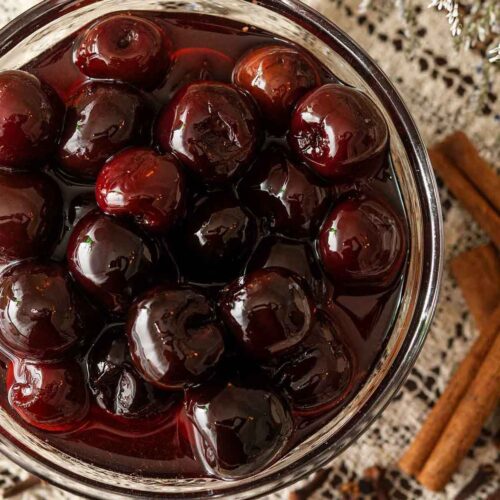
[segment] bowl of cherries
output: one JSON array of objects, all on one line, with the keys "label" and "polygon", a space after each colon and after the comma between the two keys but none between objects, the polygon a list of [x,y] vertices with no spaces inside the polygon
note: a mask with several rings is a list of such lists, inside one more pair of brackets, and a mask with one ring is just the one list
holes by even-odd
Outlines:
[{"label": "bowl of cherries", "polygon": [[344,33],[302,4],[290,1],[122,2],[65,0],[36,7],[0,32],[0,398],[0,450],[27,469],[64,488],[95,498],[247,498],[262,495],[299,479],[336,456],[360,434],[389,401],[418,356],[435,304],[441,264],[440,215],[430,167],[415,126],[386,77]]}]

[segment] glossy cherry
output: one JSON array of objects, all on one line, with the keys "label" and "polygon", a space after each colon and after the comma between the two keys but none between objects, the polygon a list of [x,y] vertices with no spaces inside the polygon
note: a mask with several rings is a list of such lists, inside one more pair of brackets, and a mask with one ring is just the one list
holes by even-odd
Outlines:
[{"label": "glossy cherry", "polygon": [[57,263],[41,264],[33,262],[27,262],[17,265],[4,276],[0,285],[0,341],[4,347],[22,357],[40,358],[49,360],[57,358],[83,340],[96,334],[95,329],[98,323],[95,313],[79,294],[65,269]]},{"label": "glossy cherry", "polygon": [[230,285],[222,292],[220,303],[221,313],[227,327],[245,352],[256,359],[266,359],[284,353],[300,343],[309,332],[311,327],[314,308],[309,294],[300,283],[300,278],[294,274],[282,268],[270,268],[256,271],[246,275]]},{"label": "glossy cherry", "polygon": [[0,262],[8,263],[14,260],[47,255],[56,244],[62,225],[62,197],[58,186],[51,178],[40,172],[12,173],[0,170]]},{"label": "glossy cherry", "polygon": [[321,176],[332,181],[356,180],[364,176],[374,175],[382,165],[388,145],[388,128],[384,118],[370,98],[358,90],[344,85],[328,84],[310,92],[300,100],[293,114],[289,134],[289,143],[299,158],[303,160]]},{"label": "glossy cherry", "polygon": [[169,399],[168,394],[159,391],[140,376],[132,362],[129,349],[127,337],[123,326],[117,325],[104,330],[97,341],[93,345],[88,354],[87,360],[90,388],[98,405],[111,414],[126,418],[143,418],[152,416],[161,412],[167,408]]},{"label": "glossy cherry", "polygon": [[178,256],[178,261],[184,274],[191,280],[195,282],[212,282],[225,283],[237,277],[241,272],[257,241],[257,224],[253,215],[243,208],[238,201],[232,194],[224,193],[215,193],[199,200],[187,217],[185,224],[180,228],[179,235],[175,237]]},{"label": "glossy cherry", "polygon": [[127,216],[133,219],[145,229],[155,232],[164,232],[171,228],[184,214],[186,190],[186,184],[182,168],[174,157],[170,155],[160,155],[150,148],[130,148],[118,154],[107,163],[99,174],[96,185],[96,198],[101,210],[110,215]]},{"label": "glossy cherry", "polygon": [[66,432],[72,430],[80,424],[87,415],[89,408],[89,397],[84,374],[79,364],[73,360],[67,360],[56,363],[46,363],[37,361],[17,360],[9,365],[6,378],[8,394],[8,400],[12,408],[29,424],[40,429],[51,432]]},{"label": "glossy cherry", "polygon": [[190,47],[180,49],[171,54],[171,59],[172,63],[165,86],[161,91],[162,95],[169,99],[179,90],[186,85],[198,81],[216,81],[226,83],[231,83],[231,77],[235,62],[231,57],[217,50],[204,47]]},{"label": "glossy cherry", "polygon": [[75,48],[74,59],[76,64],[84,74],[92,78],[112,80],[125,82],[140,87],[151,89],[158,85],[165,78],[170,62],[169,52],[171,47],[171,42],[167,36],[164,29],[153,21],[133,15],[125,14],[119,14],[99,20],[84,33]]},{"label": "glossy cherry", "polygon": [[102,83],[90,83],[82,87],[70,100],[68,104],[66,119],[59,150],[59,160],[63,169],[72,175],[81,178],[94,179],[106,161],[112,156],[126,147],[144,143],[148,129],[148,112],[147,107],[141,95],[133,89],[124,85],[100,82]]},{"label": "glossy cherry", "polygon": [[272,231],[296,238],[314,237],[325,216],[332,199],[331,189],[303,167],[293,163],[282,149],[270,148],[258,157],[251,169],[241,182],[238,189],[242,201],[257,215],[265,220]]},{"label": "glossy cherry", "polygon": [[288,129],[292,110],[296,102],[309,90],[320,85],[322,80],[318,65],[309,55],[294,47],[283,45],[270,45],[260,47],[249,52],[239,60],[234,70],[233,79],[234,83],[251,94],[261,108],[266,123],[271,131],[281,134]]},{"label": "glossy cherry", "polygon": [[42,164],[56,147],[63,116],[62,106],[58,101],[53,91],[42,84],[36,76],[23,71],[5,71],[0,73],[0,165],[10,167],[32,169]]},{"label": "glossy cherry", "polygon": [[208,184],[225,183],[237,176],[245,166],[249,164],[255,154],[259,138],[259,133],[255,107],[252,101],[234,86],[216,82],[195,82],[182,88],[162,111],[156,127],[156,135],[160,146],[166,151],[171,151],[198,177]]},{"label": "glossy cherry", "polygon": [[205,381],[219,361],[224,351],[224,342],[221,330],[215,319],[215,314],[212,304],[202,293],[190,288],[161,287],[153,290],[140,297],[131,308],[128,317],[127,329],[131,353],[136,367],[143,377],[155,386],[169,390],[179,390],[193,383]]},{"label": "glossy cherry", "polygon": [[238,479],[252,475],[272,463],[285,448],[292,430],[292,422],[290,412],[285,403],[274,393],[264,389],[244,386],[237,382],[207,384],[188,392],[186,399],[187,412],[194,427],[194,437],[197,453],[208,473],[227,479]]},{"label": "glossy cherry", "polygon": [[289,355],[275,361],[275,366],[272,371],[274,384],[289,398],[295,411],[308,415],[322,413],[338,403],[345,394],[351,380],[353,369],[353,365],[348,349],[340,340],[339,335],[333,323],[325,313],[320,312],[316,316],[310,335]]},{"label": "glossy cherry", "polygon": [[85,290],[111,313],[120,314],[125,312],[134,297],[149,286],[156,279],[161,256],[157,245],[151,240],[126,223],[94,211],[83,217],[73,230],[68,244],[67,257],[69,269],[76,280]]},{"label": "glossy cherry", "polygon": [[404,229],[400,219],[385,201],[367,196],[344,200],[335,206],[323,225],[318,242],[320,257],[324,268],[334,282],[343,286],[387,287],[400,277],[406,251],[406,241]]}]

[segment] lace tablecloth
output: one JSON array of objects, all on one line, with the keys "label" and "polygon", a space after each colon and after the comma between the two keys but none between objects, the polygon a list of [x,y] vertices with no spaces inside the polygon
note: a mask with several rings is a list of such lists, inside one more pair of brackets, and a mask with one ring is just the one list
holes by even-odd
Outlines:
[{"label": "lace tablecloth", "polygon": [[[444,388],[451,373],[464,355],[477,333],[462,296],[446,266],[441,297],[434,323],[423,351],[404,388],[369,431],[315,480],[315,488],[303,489],[298,496],[312,500],[344,498],[377,498],[474,499],[499,498],[500,457],[495,437],[498,431],[498,419],[492,418],[445,492],[439,495],[426,492],[415,482],[398,471],[395,464],[435,400]],[[481,83],[481,57],[473,52],[459,53],[454,51],[445,16],[426,8],[427,1],[423,0],[416,30],[418,37],[412,59],[408,57],[407,44],[398,13],[378,18],[377,14],[361,15],[358,10],[359,1],[327,0],[307,0],[310,4],[332,19],[364,47],[395,83],[414,116],[425,140],[430,144],[458,128],[465,130],[486,158],[498,167],[500,155],[500,79],[485,93],[486,98],[479,107],[477,96]],[[485,241],[482,231],[441,184],[441,196],[445,221],[446,260],[466,249]],[[17,500],[68,499],[74,497],[46,485],[37,484],[14,497],[16,487],[30,476],[6,460],[0,460],[0,490]],[[37,2],[37,0],[1,0],[0,5],[0,25]],[[375,490],[362,478],[373,465],[382,468],[384,477]],[[270,496],[275,500],[289,498],[292,489]]]}]

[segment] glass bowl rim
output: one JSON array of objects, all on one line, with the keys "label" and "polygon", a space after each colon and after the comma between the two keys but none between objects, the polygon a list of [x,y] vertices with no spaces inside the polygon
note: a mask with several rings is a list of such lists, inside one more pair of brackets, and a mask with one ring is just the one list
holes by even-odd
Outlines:
[{"label": "glass bowl rim", "polygon": [[[299,23],[302,28],[313,34],[328,45],[335,41],[335,48],[375,91],[382,102],[392,111],[391,118],[396,125],[401,128],[400,136],[414,171],[415,182],[425,221],[423,225],[423,240],[422,275],[417,303],[406,337],[393,363],[394,367],[364,404],[356,421],[348,423],[350,435],[337,454],[356,440],[371,424],[389,403],[407,377],[419,354],[427,334],[436,308],[443,269],[443,227],[441,209],[437,187],[428,155],[417,128],[401,97],[385,74],[363,49],[331,21],[299,0],[244,0],[245,2],[257,4]],[[63,14],[66,8],[78,4],[78,0],[43,0],[38,4],[21,14],[0,30],[0,57],[6,53],[22,39],[25,35],[43,25],[52,13]],[[252,497],[269,493],[295,482],[310,473],[311,468],[320,468],[330,461],[335,453],[333,444],[330,439],[294,462],[274,476],[266,477],[252,484]],[[88,481],[83,477],[76,477],[69,471],[57,471],[60,482],[50,477],[48,481],[79,494],[83,492],[64,481],[69,481],[92,489],[94,493],[113,492],[108,488],[101,490],[102,484]],[[1,434],[2,452],[20,466],[36,474],[44,476],[15,449],[15,443],[5,443],[5,436]],[[236,485],[210,497],[234,497],[243,494],[248,499],[248,489],[246,485],[241,486]],[[34,460],[43,469],[51,465],[43,459]],[[97,3],[102,0],[84,0],[81,4]],[[178,498],[195,498],[180,493]]]}]

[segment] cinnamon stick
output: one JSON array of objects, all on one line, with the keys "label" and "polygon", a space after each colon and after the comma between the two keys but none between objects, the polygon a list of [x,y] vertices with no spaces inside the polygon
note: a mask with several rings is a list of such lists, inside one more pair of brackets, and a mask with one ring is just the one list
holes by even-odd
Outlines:
[{"label": "cinnamon stick", "polygon": [[493,245],[489,244],[487,245],[482,245],[459,255],[453,259],[450,264],[452,273],[456,280],[460,288],[477,325],[480,330],[484,329],[489,321],[489,317],[494,311],[497,305],[500,304],[500,259],[498,253]]},{"label": "cinnamon stick", "polygon": [[497,212],[485,199],[462,173],[459,169],[452,164],[441,152],[433,148],[429,150],[429,155],[434,169],[447,185],[450,190],[462,203],[464,207],[468,210],[489,236],[498,249],[500,247],[500,216]]},{"label": "cinnamon stick", "polygon": [[469,449],[477,439],[486,420],[492,413],[500,397],[500,335],[497,335],[495,341],[468,390],[462,399],[418,477],[419,482],[429,489],[435,491],[440,491],[449,481]]},{"label": "cinnamon stick", "polygon": [[446,138],[434,147],[447,157],[450,162],[456,166],[483,195],[497,212],[500,212],[500,178],[489,164],[482,158],[472,142],[469,139],[465,133],[461,131],[457,131]]},{"label": "cinnamon stick", "polygon": [[320,469],[313,477],[308,483],[301,488],[291,492],[289,495],[288,500],[308,500],[314,493],[318,491],[327,480],[330,472],[328,469]]},{"label": "cinnamon stick", "polygon": [[12,486],[5,489],[2,493],[2,498],[7,499],[19,495],[32,488],[41,484],[42,480],[35,476],[30,475],[23,481],[17,483]]},{"label": "cinnamon stick", "polygon": [[434,406],[413,442],[399,462],[399,468],[410,475],[417,476],[423,468],[427,468],[427,462],[433,451],[435,445],[445,429],[461,400],[468,390],[473,379],[499,333],[500,329],[500,304],[491,317],[486,328],[481,333],[449,382],[445,390]]}]

